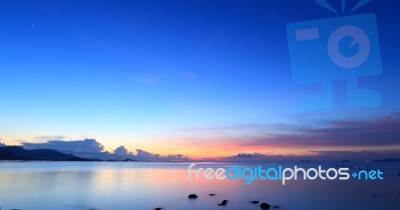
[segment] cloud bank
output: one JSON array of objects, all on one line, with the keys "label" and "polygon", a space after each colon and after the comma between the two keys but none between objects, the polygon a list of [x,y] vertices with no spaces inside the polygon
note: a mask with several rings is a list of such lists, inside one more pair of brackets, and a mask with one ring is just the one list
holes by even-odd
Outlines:
[{"label": "cloud bank", "polygon": [[324,122],[318,127],[291,127],[289,131],[290,134],[270,134],[244,142],[243,145],[258,145],[260,146],[273,144],[278,145],[322,146],[391,146],[400,145],[400,113],[396,113],[386,117],[372,121],[332,121]]},{"label": "cloud bank", "polygon": [[64,153],[71,154],[84,158],[96,159],[107,160],[122,160],[129,159],[143,161],[189,161],[189,158],[181,154],[171,155],[164,156],[145,151],[141,149],[136,149],[135,154],[127,150],[124,146],[120,146],[115,149],[112,153],[104,151],[104,146],[95,139],[85,139],[83,140],[66,141],[62,140],[54,140],[48,141],[44,143],[22,143],[23,147],[30,150],[35,149],[51,149],[59,151]]},{"label": "cloud bank", "polygon": [[[304,124],[252,124],[234,125],[223,127],[215,127],[188,129],[182,131],[189,132],[189,136],[174,141],[174,143],[186,148],[199,151],[207,149],[208,154],[213,154],[223,153],[227,160],[291,160],[295,159],[299,160],[303,159],[322,160],[341,160],[345,159],[354,160],[364,160],[394,158],[400,159],[400,113],[393,113],[383,117],[367,120],[340,120],[322,121]],[[236,156],[228,156],[225,151],[230,151]],[[288,155],[293,152],[297,155]]]},{"label": "cloud bank", "polygon": [[257,153],[250,154],[248,153],[240,153],[236,155],[229,157],[221,158],[225,161],[244,162],[268,162],[303,161],[341,161],[345,160],[350,161],[356,161],[377,160],[396,159],[400,159],[400,154],[382,154],[374,152],[366,151],[312,151],[316,155],[268,155]]},{"label": "cloud bank", "polygon": [[86,139],[84,140],[65,141],[63,140],[52,140],[48,141],[45,143],[22,143],[25,149],[42,149],[44,148],[57,150],[61,152],[76,153],[84,152],[89,153],[100,153],[104,150],[104,146],[100,143],[98,142],[94,139]]},{"label": "cloud bank", "polygon": [[[298,160],[362,160],[385,159],[391,158],[400,159],[400,113],[393,113],[387,116],[371,120],[345,120],[323,121],[309,125],[271,124],[256,124],[236,125],[225,127],[198,128],[184,131],[189,132],[189,136],[172,140],[167,142],[175,147],[196,152],[201,155],[206,151],[204,158],[216,157],[220,160],[245,161],[275,161]],[[86,158],[111,159],[131,159],[145,161],[185,161],[191,159],[181,154],[163,156],[140,149],[129,151],[123,146],[119,146],[112,152],[106,152],[103,145],[94,139],[74,140],[76,141],[52,140],[43,143],[22,143],[26,149],[35,149],[48,148]],[[296,155],[289,155],[292,151]]]}]

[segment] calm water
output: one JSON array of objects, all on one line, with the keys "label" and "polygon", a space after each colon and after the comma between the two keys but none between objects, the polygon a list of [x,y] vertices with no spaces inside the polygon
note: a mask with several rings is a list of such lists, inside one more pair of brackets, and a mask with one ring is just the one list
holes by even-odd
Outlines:
[{"label": "calm water", "polygon": [[[384,169],[387,180],[379,181],[289,181],[286,186],[282,186],[280,181],[257,181],[250,185],[246,185],[244,180],[215,180],[211,181],[201,180],[188,180],[187,168],[189,164],[144,163],[115,163],[93,162],[0,162],[0,204],[1,210],[8,210],[14,208],[26,210],[37,210],[58,209],[62,210],[81,209],[112,210],[153,209],[157,207],[162,207],[166,209],[191,210],[207,210],[228,209],[244,210],[261,209],[256,205],[250,204],[249,201],[256,200],[267,202],[273,205],[279,205],[281,209],[305,209],[309,210],[332,209],[400,209],[400,176],[396,174],[400,172],[400,163],[373,163],[368,165],[374,168]],[[224,167],[230,166],[234,164],[207,164],[202,167]],[[195,193],[200,197],[196,200],[187,200],[187,194]],[[229,200],[228,206],[224,207],[216,205],[224,199]],[[316,166],[316,163],[296,163],[302,167]],[[357,166],[366,167],[365,163],[347,163]],[[208,196],[209,192],[218,194],[213,197]],[[280,165],[271,163],[263,166],[275,166]],[[296,164],[286,163],[290,168]],[[335,164],[323,164],[327,167]]]}]

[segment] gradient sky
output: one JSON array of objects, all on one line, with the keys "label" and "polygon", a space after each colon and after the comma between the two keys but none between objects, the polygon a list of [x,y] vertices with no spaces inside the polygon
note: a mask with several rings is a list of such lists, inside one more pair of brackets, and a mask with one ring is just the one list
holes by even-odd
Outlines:
[{"label": "gradient sky", "polygon": [[[400,95],[400,61],[400,28],[396,21],[400,19],[400,4],[395,1],[373,1],[351,14],[376,13],[383,70],[382,75],[360,79],[360,86],[374,89],[382,95],[382,106],[377,108],[347,108],[341,99],[330,112],[300,112],[297,105],[302,96],[319,88],[318,84],[299,86],[293,85],[286,33],[286,23],[340,16],[315,4],[313,0],[303,1],[275,0],[253,1],[178,0],[105,1],[73,0],[49,1],[7,0],[0,3],[0,139],[9,144],[17,144],[22,141],[39,142],[50,140],[68,140],[95,138],[111,151],[121,144],[131,150],[139,148],[162,154],[181,153],[198,157],[235,155],[240,152],[271,154],[308,154],[315,150],[321,151],[334,150],[400,152],[399,133],[394,132],[385,144],[369,143],[380,140],[380,132],[389,132],[376,129],[376,138],[365,144],[362,139],[365,133],[351,137],[355,142],[349,145],[343,141],[326,140],[325,136],[318,138],[307,138],[311,130],[323,130],[324,125],[337,130],[337,122],[350,122],[359,129],[368,129],[370,125],[390,119],[391,131],[399,128]],[[346,83],[338,80],[336,97],[341,98]],[[290,141],[288,137],[298,136],[299,132],[308,139]],[[347,11],[359,1],[347,1]],[[336,9],[340,7],[340,1],[330,1]],[[264,138],[265,136],[282,138]]]}]

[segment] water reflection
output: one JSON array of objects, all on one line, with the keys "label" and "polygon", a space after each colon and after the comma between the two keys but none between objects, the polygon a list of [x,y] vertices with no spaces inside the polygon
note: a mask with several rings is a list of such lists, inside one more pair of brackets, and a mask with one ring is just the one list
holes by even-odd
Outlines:
[{"label": "water reflection", "polygon": [[[316,181],[305,181],[289,182],[285,187],[278,181],[256,181],[250,185],[246,185],[244,180],[237,181],[221,180],[188,180],[186,168],[188,164],[120,163],[108,163],[94,162],[90,163],[54,162],[27,162],[23,163],[11,162],[1,162],[0,167],[0,206],[4,209],[20,208],[25,210],[66,209],[95,209],[99,210],[116,209],[153,209],[158,206],[167,209],[197,210],[211,209],[259,209],[258,205],[254,205],[248,202],[254,200],[265,201],[273,205],[278,205],[283,209],[397,209],[400,204],[400,179],[396,172],[399,168],[398,164],[376,166],[386,168],[385,172],[389,179],[378,182],[330,181],[326,182]],[[188,200],[187,195],[191,193],[196,193],[200,197],[196,200]],[[225,199],[229,201],[226,207],[216,205]],[[206,167],[226,167],[226,164],[213,164]],[[216,196],[208,196],[209,193],[216,193]],[[379,196],[371,197],[372,193]]]}]

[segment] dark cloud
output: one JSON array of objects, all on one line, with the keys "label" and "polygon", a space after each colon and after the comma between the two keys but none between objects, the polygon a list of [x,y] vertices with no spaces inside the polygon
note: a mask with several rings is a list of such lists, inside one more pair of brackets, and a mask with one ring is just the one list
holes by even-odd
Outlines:
[{"label": "dark cloud", "polygon": [[100,143],[98,142],[94,139],[83,139],[85,140],[66,141],[58,140],[54,140],[48,141],[45,143],[25,143],[27,142],[22,143],[23,147],[26,149],[44,149],[42,148],[50,149],[59,150],[57,151],[68,153],[100,153],[104,150],[104,146]]},{"label": "dark cloud", "polygon": [[136,155],[134,156],[137,160],[141,160],[158,161],[190,161],[190,159],[186,156],[179,154],[174,155],[170,155],[162,156],[158,154],[155,154],[139,149],[136,150]]},{"label": "dark cloud", "polygon": [[160,157],[159,156],[158,154],[154,154],[143,150],[141,149],[136,149],[136,157],[140,160],[154,160]]},{"label": "dark cloud", "polygon": [[180,154],[174,155],[168,155],[164,156],[139,149],[136,149],[136,155],[128,151],[124,146],[120,146],[115,149],[112,153],[104,151],[104,146],[95,139],[85,139],[83,140],[66,141],[58,140],[54,140],[48,141],[44,143],[29,143],[25,142],[21,143],[25,149],[52,149],[69,154],[72,154],[84,158],[96,159],[107,160],[117,160],[130,159],[142,161],[189,161],[190,159],[185,156]]},{"label": "dark cloud", "polygon": [[351,161],[358,160],[370,160],[393,159],[400,159],[400,154],[386,154],[368,151],[312,151],[318,155],[318,157],[324,160],[353,160]]},{"label": "dark cloud", "polygon": [[361,161],[375,160],[392,159],[400,159],[400,153],[384,153],[369,151],[311,151],[317,155],[313,156],[311,154],[309,159],[320,160],[322,161],[327,160],[340,160]]},{"label": "dark cloud", "polygon": [[317,126],[313,127],[286,126],[286,131],[281,134],[261,134],[257,137],[253,137],[237,143],[241,145],[270,146],[344,146],[400,146],[400,113],[395,113],[393,114],[376,120],[366,121],[334,121],[320,122]]},{"label": "dark cloud", "polygon": [[250,154],[242,153],[237,154],[239,155],[234,156],[234,157],[242,159],[252,158],[256,158],[264,156],[265,155],[263,155],[259,153]]},{"label": "dark cloud", "polygon": [[379,153],[368,151],[312,151],[313,155],[268,155],[257,153],[250,154],[246,153],[240,153],[234,156],[223,158],[222,160],[226,161],[245,162],[254,162],[269,161],[267,162],[276,161],[299,161],[303,160],[322,161],[340,161],[344,160],[355,161],[380,160],[389,159],[400,159],[400,154],[387,154]]},{"label": "dark cloud", "polygon": [[119,146],[121,147],[118,147],[115,149],[113,154],[118,156],[125,157],[129,155],[129,153],[127,149],[123,146]]},{"label": "dark cloud", "polygon": [[245,162],[252,162],[271,161],[289,161],[302,159],[298,156],[296,156],[296,158],[291,157],[293,156],[287,155],[289,156],[277,155],[269,155],[257,153],[240,153],[234,156],[224,158],[222,159],[226,161]]},{"label": "dark cloud", "polygon": [[[325,121],[312,124],[315,126],[305,126],[285,125],[281,124],[275,125],[263,125],[251,124],[217,128],[211,128],[197,129],[196,132],[210,132],[213,134],[218,134],[214,140],[193,137],[190,141],[174,142],[182,147],[187,146],[195,146],[200,148],[209,147],[224,149],[229,148],[233,148],[245,151],[250,151],[255,148],[259,151],[266,149],[295,148],[314,154],[307,156],[277,155],[241,153],[225,159],[239,161],[258,160],[262,161],[267,160],[274,161],[297,160],[302,159],[325,160],[355,159],[360,160],[398,158],[400,153],[400,113],[394,113],[374,120],[347,120]],[[146,161],[182,161],[189,160],[189,158],[180,154],[164,156],[139,149],[137,149],[131,153],[123,146],[116,148],[113,153],[105,152],[102,144],[93,139],[84,139],[86,140],[68,141],[55,140],[44,143],[22,143],[26,149],[35,149],[46,148],[53,149],[83,157],[105,159],[116,159],[127,158]],[[345,151],[336,148],[346,148],[354,151]],[[318,151],[321,150],[326,150],[326,147],[333,151]]]}]

